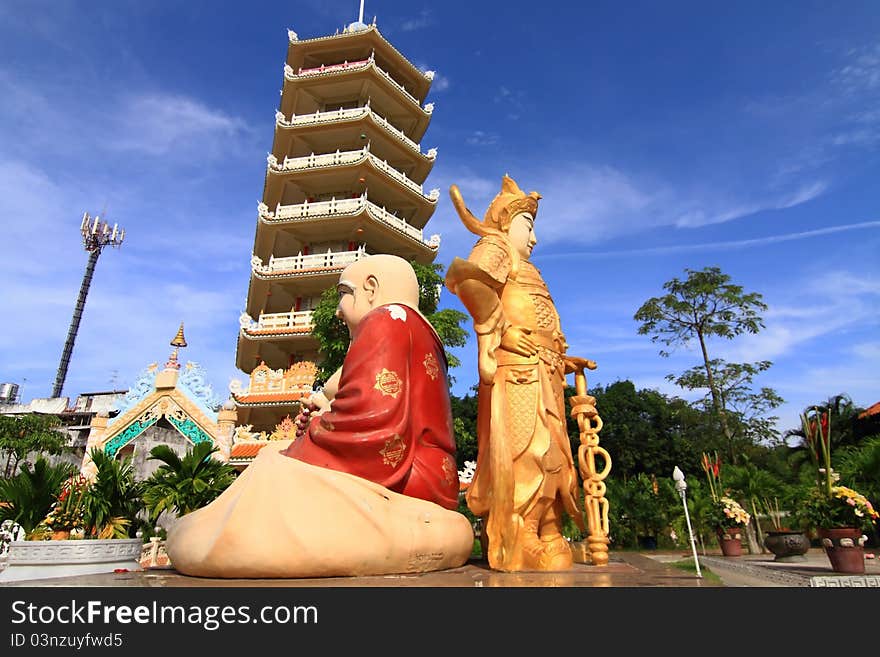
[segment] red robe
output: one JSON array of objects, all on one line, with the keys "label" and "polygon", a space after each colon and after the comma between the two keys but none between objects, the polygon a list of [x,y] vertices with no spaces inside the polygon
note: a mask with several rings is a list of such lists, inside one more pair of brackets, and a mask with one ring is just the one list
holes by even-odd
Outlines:
[{"label": "red robe", "polygon": [[457,509],[459,488],[450,400],[447,383],[447,366],[442,345],[435,331],[417,312],[401,304],[388,304],[372,310],[357,325],[345,360],[337,393],[328,412],[312,419],[307,432],[282,453],[310,464],[348,473],[370,480],[396,492],[434,502],[448,509]]}]

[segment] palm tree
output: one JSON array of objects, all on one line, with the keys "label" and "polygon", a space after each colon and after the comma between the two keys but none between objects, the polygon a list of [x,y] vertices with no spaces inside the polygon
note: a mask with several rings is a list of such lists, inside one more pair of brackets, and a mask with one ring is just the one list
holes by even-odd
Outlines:
[{"label": "palm tree", "polygon": [[222,493],[235,480],[236,472],[231,466],[216,459],[211,456],[219,449],[208,442],[198,442],[181,458],[167,445],[158,445],[151,450],[149,459],[163,462],[145,483],[143,497],[153,523],[163,511],[171,512],[179,517],[207,505]]},{"label": "palm tree", "polygon": [[95,477],[85,494],[84,509],[88,532],[101,538],[127,538],[133,536],[138,526],[137,518],[144,505],[142,498],[141,484],[135,480],[135,471],[130,455],[121,461],[113,458],[100,448],[93,448],[89,454],[97,469]]},{"label": "palm tree", "polygon": [[10,520],[20,525],[26,535],[31,533],[47,515],[61,489],[64,482],[75,474],[77,468],[71,463],[50,464],[48,460],[41,456],[35,460],[32,468],[22,467],[15,477],[0,480],[0,523],[6,520]]},{"label": "palm tree", "polygon": [[[827,412],[831,434],[832,447],[836,447],[853,444],[856,440],[854,431],[860,409],[855,405],[847,394],[838,394],[828,398],[824,403],[810,405],[804,409],[803,414],[808,415],[815,407],[821,413]],[[784,438],[795,438],[795,446],[801,446],[805,444],[806,436],[802,427],[785,431]]]},{"label": "palm tree", "polygon": [[746,533],[750,552],[755,553],[760,552],[763,544],[763,533],[758,515],[758,504],[768,496],[779,496],[782,492],[782,488],[776,478],[768,471],[758,468],[747,456],[743,455],[742,460],[742,465],[728,467],[727,483],[747,501],[754,523],[754,537],[747,528]]},{"label": "palm tree", "polygon": [[874,502],[880,503],[880,435],[867,438],[858,446],[846,446],[839,451],[836,465],[843,483],[854,488]]}]

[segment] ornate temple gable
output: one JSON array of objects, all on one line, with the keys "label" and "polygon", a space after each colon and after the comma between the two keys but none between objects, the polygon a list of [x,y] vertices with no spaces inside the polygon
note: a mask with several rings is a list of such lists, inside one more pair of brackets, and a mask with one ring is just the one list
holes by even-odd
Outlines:
[{"label": "ornate temple gable", "polygon": [[189,362],[182,368],[177,359],[178,350],[186,345],[182,324],[171,344],[175,348],[164,368],[160,371],[155,363],[143,371],[120,405],[120,414],[111,421],[104,412],[92,419],[86,452],[80,470],[88,478],[95,474],[95,467],[89,454],[92,448],[103,449],[109,456],[116,457],[122,449],[133,442],[163,419],[191,444],[209,442],[219,448],[218,458],[227,460],[237,413],[231,399],[221,406],[208,381],[204,369],[194,362]]},{"label": "ornate temple gable", "polygon": [[230,385],[230,390],[236,403],[241,404],[255,404],[273,402],[296,401],[312,393],[317,370],[316,364],[309,361],[300,361],[290,366],[286,371],[282,369],[272,370],[263,362],[251,371],[247,390],[242,390],[241,383],[237,378]]},{"label": "ornate temple gable", "polygon": [[101,439],[100,445],[110,456],[115,456],[119,450],[164,417],[185,437],[193,444],[205,441],[215,442],[219,431],[216,421],[204,413],[200,406],[177,389],[169,391],[157,392],[143,400],[123,415],[119,416],[118,420],[108,432]]},{"label": "ornate temple gable", "polygon": [[154,391],[156,375],[158,371],[158,363],[152,363],[139,374],[135,382],[117,406],[118,416],[109,420],[108,424],[113,424],[130,410]]},{"label": "ornate temple gable", "polygon": [[197,363],[189,361],[181,371],[177,383],[178,387],[190,397],[201,409],[206,416],[212,418],[212,421],[216,421],[216,412],[223,401],[214,393],[213,386],[209,383],[205,369]]},{"label": "ornate temple gable", "polygon": [[345,31],[337,34],[301,40],[294,30],[288,30],[289,45],[287,62],[293,67],[298,68],[307,52],[315,49],[312,44],[322,45],[329,42],[331,46],[322,50],[332,52],[340,50],[344,47],[346,42],[366,41],[370,46],[392,65],[405,71],[416,96],[422,100],[427,94],[434,76],[434,71],[422,71],[411,62],[384,37],[376,26],[372,24],[358,31]]}]

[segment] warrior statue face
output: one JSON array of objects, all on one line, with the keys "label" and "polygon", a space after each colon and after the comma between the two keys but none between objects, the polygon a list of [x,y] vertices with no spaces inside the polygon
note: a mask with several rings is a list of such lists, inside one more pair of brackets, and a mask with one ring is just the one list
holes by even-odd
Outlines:
[{"label": "warrior statue face", "polygon": [[528,212],[520,212],[512,220],[508,232],[508,236],[512,245],[523,260],[528,260],[537,241],[534,229],[534,216]]}]

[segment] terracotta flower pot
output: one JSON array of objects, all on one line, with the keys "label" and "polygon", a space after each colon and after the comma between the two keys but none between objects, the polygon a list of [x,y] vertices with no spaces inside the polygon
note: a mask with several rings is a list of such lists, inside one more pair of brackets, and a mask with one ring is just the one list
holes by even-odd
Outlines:
[{"label": "terracotta flower pot", "polygon": [[834,572],[853,574],[865,574],[864,549],[861,543],[862,530],[858,528],[818,528],[818,534],[821,540]]},{"label": "terracotta flower pot", "polygon": [[730,528],[717,528],[717,532],[722,553],[726,557],[736,557],[741,556],[742,552],[741,533],[741,528],[738,526]]}]

